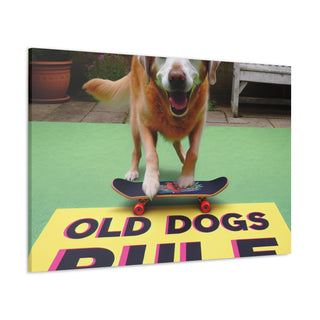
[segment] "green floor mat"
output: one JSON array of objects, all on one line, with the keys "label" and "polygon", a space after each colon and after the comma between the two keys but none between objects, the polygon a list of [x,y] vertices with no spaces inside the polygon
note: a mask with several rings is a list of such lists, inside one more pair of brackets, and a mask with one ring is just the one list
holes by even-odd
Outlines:
[{"label": "green floor mat", "polygon": [[[122,197],[111,189],[111,181],[117,177],[123,177],[130,167],[133,144],[129,125],[117,124],[29,122],[29,251],[54,212],[58,208],[89,208],[133,206],[133,202]],[[205,127],[201,143],[195,178],[199,180],[209,180],[221,176],[227,176],[230,182],[229,187],[213,200],[217,203],[242,203],[275,202],[289,228],[291,227],[291,134],[290,129],[217,127]],[[161,180],[177,180],[181,170],[181,164],[171,144],[160,137],[157,148],[159,157]],[[155,205],[164,205],[187,204],[193,202],[192,199],[153,199]],[[145,166],[144,157],[142,157],[140,168],[140,182],[144,176]],[[188,139],[182,141],[186,151],[188,146]]]}]

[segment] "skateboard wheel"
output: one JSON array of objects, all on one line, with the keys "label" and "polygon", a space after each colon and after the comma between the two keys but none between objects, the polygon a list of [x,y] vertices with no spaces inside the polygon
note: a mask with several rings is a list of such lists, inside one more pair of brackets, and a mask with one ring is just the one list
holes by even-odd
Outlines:
[{"label": "skateboard wheel", "polygon": [[202,212],[204,213],[208,213],[210,211],[211,207],[210,203],[208,201],[204,200],[203,202],[202,200],[200,207]]},{"label": "skateboard wheel", "polygon": [[134,210],[133,210],[136,215],[141,215],[143,214],[145,210],[144,205],[144,204],[140,202],[138,203],[134,206]]}]

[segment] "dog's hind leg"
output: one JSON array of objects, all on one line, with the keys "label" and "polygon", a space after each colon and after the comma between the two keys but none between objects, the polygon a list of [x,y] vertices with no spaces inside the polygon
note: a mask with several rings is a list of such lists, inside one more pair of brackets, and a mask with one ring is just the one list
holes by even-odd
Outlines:
[{"label": "dog's hind leg", "polygon": [[130,181],[134,180],[139,178],[139,163],[141,156],[141,140],[139,130],[136,122],[135,115],[131,115],[131,119],[130,120],[131,124],[131,128],[134,145],[134,148],[132,154],[132,162],[130,170],[129,170],[125,176],[126,179]]},{"label": "dog's hind leg", "polygon": [[178,141],[174,141],[173,144],[174,147],[180,160],[183,165],[185,161],[185,153],[183,149],[183,147],[180,140],[176,140]]}]

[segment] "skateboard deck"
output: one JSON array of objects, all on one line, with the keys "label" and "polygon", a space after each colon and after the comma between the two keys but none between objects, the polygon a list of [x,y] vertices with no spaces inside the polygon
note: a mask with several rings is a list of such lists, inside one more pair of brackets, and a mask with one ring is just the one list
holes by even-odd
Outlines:
[{"label": "skateboard deck", "polygon": [[[228,178],[224,177],[220,177],[213,180],[207,181],[196,181],[193,186],[185,188],[179,188],[176,181],[161,181],[159,190],[154,198],[184,197],[197,197],[200,204],[201,212],[209,212],[211,208],[210,203],[205,199],[214,196],[223,191],[229,184]],[[134,214],[140,215],[144,213],[145,209],[145,204],[151,200],[147,197],[142,189],[142,182],[133,182],[118,178],[113,180],[111,185],[113,189],[121,195],[129,199],[138,199],[139,201],[134,208]]]}]

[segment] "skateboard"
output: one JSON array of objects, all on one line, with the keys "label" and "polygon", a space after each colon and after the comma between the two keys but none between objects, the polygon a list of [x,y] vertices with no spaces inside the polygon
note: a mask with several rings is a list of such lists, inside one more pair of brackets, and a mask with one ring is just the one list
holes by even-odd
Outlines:
[{"label": "skateboard", "polygon": [[[193,186],[185,188],[179,188],[176,181],[161,181],[159,190],[155,197],[156,198],[185,197],[197,197],[199,202],[201,211],[204,213],[210,212],[211,208],[210,202],[205,199],[214,196],[223,191],[229,184],[228,178],[224,177],[220,177],[213,180],[207,181],[196,181]],[[136,215],[142,215],[145,211],[145,206],[150,200],[145,194],[142,188],[142,182],[133,182],[118,178],[113,180],[111,185],[113,189],[121,195],[129,199],[137,199],[138,203],[134,206],[133,210]]]}]

